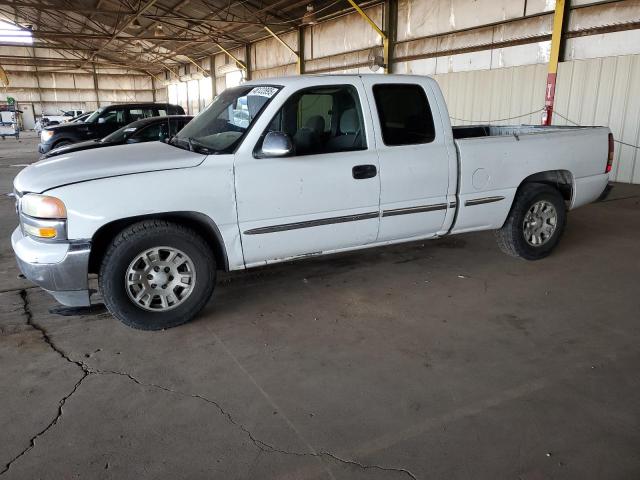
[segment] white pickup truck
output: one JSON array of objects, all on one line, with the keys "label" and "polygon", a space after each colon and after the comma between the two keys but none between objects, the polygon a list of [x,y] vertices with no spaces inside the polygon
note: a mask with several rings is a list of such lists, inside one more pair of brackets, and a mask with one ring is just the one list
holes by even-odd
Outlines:
[{"label": "white pickup truck", "polygon": [[20,224],[11,239],[22,273],[67,306],[89,306],[88,274],[96,272],[103,300],[112,314],[129,326],[142,329],[168,328],[189,321],[204,307],[213,292],[217,269],[240,270],[293,259],[481,230],[497,230],[498,245],[507,253],[534,261],[548,255],[562,237],[567,211],[598,199],[607,189],[613,154],[613,139],[607,127],[468,126],[452,128],[444,99],[436,82],[428,77],[397,75],[325,76],[283,78],[254,81],[224,91],[168,143],[154,142],[83,151],[41,161],[21,171],[14,181]]}]

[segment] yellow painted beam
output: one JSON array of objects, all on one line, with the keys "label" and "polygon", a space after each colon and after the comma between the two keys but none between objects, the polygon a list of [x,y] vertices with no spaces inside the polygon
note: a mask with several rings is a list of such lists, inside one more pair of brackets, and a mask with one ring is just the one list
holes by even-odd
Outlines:
[{"label": "yellow painted beam", "polygon": [[150,72],[146,70],[145,71],[146,73],[157,80],[162,83],[164,83],[165,80]]},{"label": "yellow painted beam", "polygon": [[302,72],[302,55],[295,51],[291,47],[266,25],[262,27],[273,37],[291,52],[296,58],[296,67],[297,73],[299,76]]},{"label": "yellow painted beam", "polygon": [[378,34],[383,39],[387,38],[386,34],[382,31],[370,17],[356,4],[354,0],[347,0],[354,8],[372,27]]},{"label": "yellow painted beam", "polygon": [[364,11],[360,6],[356,4],[354,0],[347,0],[359,14],[363,17],[382,39],[383,49],[384,73],[389,73],[390,44],[389,39],[386,33],[381,30],[377,25]]},{"label": "yellow painted beam", "polygon": [[565,0],[556,0],[553,25],[550,56],[548,70],[547,82],[545,92],[545,107],[542,120],[542,125],[551,125],[554,105],[558,64],[562,42],[565,8],[566,4]]},{"label": "yellow painted beam", "polygon": [[267,26],[265,24],[264,29],[272,36],[285,47],[294,55],[299,58],[298,52],[294,50],[283,40],[274,32]]},{"label": "yellow painted beam", "polygon": [[[242,69],[246,71],[247,67],[245,63],[240,60],[234,55],[220,44],[219,43],[215,43],[223,52],[235,61],[238,66]],[[212,65],[212,71],[214,67]]]},{"label": "yellow painted beam", "polygon": [[209,72],[202,67],[188,56],[186,56],[189,62],[196,66],[205,76],[209,76]]},{"label": "yellow painted beam", "polygon": [[556,3],[554,15],[552,35],[550,57],[548,73],[556,73],[558,65],[562,36],[565,7],[565,0],[556,0]]},{"label": "yellow painted beam", "polygon": [[7,87],[8,87],[10,83],[9,80],[8,76],[2,66],[0,66],[0,86]]}]

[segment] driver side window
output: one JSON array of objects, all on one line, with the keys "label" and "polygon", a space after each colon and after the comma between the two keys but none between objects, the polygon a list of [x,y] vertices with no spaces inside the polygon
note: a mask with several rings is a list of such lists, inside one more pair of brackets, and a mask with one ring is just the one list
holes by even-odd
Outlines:
[{"label": "driver side window", "polygon": [[357,92],[354,86],[347,85],[315,87],[299,91],[292,95],[274,117],[262,138],[269,132],[281,132],[287,134],[291,139],[294,149],[294,155],[298,156],[349,151],[366,149],[366,142],[363,117]]},{"label": "driver side window", "polygon": [[111,110],[104,113],[101,117],[102,120],[101,123],[112,124],[122,124],[122,125],[126,124],[125,119],[125,113],[124,109],[117,109],[115,110]]}]

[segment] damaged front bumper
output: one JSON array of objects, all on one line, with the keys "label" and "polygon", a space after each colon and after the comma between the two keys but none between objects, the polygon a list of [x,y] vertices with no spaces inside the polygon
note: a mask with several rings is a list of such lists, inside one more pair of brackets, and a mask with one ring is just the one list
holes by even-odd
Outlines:
[{"label": "damaged front bumper", "polygon": [[91,245],[89,241],[76,241],[60,243],[45,242],[37,241],[25,235],[18,226],[13,232],[11,240],[19,268],[27,279],[38,285],[49,293],[61,304],[74,307],[85,306],[90,306],[90,294],[88,286],[88,268]]}]

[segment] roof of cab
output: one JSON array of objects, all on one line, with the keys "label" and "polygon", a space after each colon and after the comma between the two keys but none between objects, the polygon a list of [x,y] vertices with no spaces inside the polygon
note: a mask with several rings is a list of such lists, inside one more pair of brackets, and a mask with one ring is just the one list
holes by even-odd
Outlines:
[{"label": "roof of cab", "polygon": [[436,82],[431,77],[419,75],[391,74],[382,75],[381,74],[308,74],[292,76],[267,78],[248,81],[242,84],[243,86],[260,85],[271,85],[301,87],[335,83],[337,81],[354,82],[362,78],[376,78],[388,80],[394,78],[404,82],[411,81],[423,81]]}]

